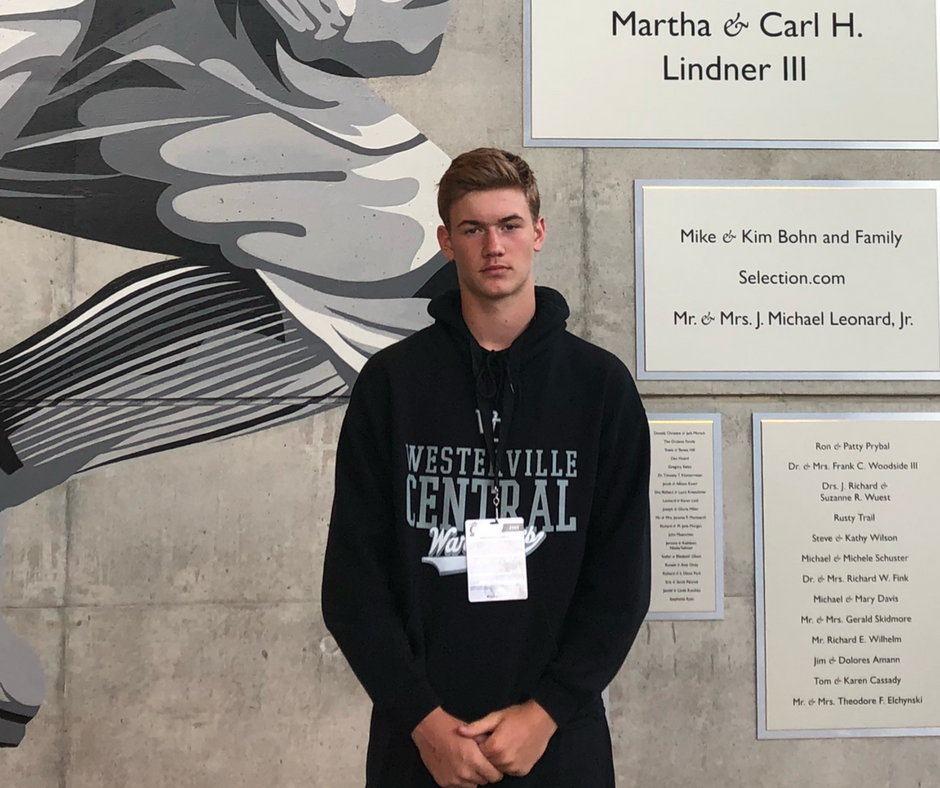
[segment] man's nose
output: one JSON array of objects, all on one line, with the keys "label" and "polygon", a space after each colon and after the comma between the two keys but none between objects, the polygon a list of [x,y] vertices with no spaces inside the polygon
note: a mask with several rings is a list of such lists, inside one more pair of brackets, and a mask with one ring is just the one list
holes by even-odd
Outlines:
[{"label": "man's nose", "polygon": [[491,229],[486,232],[484,243],[484,254],[488,256],[497,256],[503,254],[504,249],[498,231],[495,229]]}]

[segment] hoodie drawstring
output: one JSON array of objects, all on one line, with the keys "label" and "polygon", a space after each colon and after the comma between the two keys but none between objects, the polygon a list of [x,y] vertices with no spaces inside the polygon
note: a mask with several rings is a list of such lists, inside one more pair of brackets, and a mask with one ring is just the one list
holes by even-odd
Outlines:
[{"label": "hoodie drawstring", "polygon": [[[475,380],[478,425],[483,435],[489,457],[493,488],[494,517],[500,517],[500,482],[507,438],[519,386],[514,382],[512,349],[501,351],[486,351],[474,342],[471,348]],[[499,431],[496,435],[494,414],[498,417]]]}]

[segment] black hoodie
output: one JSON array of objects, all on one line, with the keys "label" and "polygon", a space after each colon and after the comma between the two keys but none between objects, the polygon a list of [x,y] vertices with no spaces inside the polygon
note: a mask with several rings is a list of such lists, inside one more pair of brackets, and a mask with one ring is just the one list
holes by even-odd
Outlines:
[{"label": "black hoodie", "polygon": [[[650,585],[649,526],[649,443],[647,419],[629,371],[615,356],[565,331],[568,308],[560,293],[539,287],[535,318],[507,351],[492,354],[480,348],[462,320],[459,292],[446,293],[430,303],[434,325],[380,352],[366,364],[352,393],[337,449],[335,494],[323,577],[322,603],[325,622],[375,705],[369,761],[382,760],[376,730],[394,726],[408,734],[437,705],[464,721],[534,698],[562,729],[600,708],[600,693],[620,669],[648,609]],[[522,516],[526,525],[528,600],[470,604],[463,547],[464,520],[493,516],[492,475],[476,409],[491,417],[487,402],[501,413],[495,436],[502,439],[501,516]]]}]

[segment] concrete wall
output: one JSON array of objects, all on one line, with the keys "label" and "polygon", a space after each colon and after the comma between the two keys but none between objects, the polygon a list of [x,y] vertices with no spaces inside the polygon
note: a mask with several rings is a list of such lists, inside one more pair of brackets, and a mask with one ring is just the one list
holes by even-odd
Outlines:
[{"label": "concrete wall", "polygon": [[[39,653],[47,681],[46,701],[19,749],[0,751],[0,781],[16,788],[313,786],[331,788],[362,785],[369,703],[322,624],[319,612],[320,573],[331,495],[333,454],[343,409],[338,407],[299,421],[223,442],[205,443],[116,464],[77,477],[6,512],[6,539],[2,570],[2,615]],[[718,623],[647,623],[611,691],[611,718],[619,786],[796,786],[917,788],[940,784],[940,751],[930,739],[756,742],[754,579],[750,415],[754,411],[935,410],[936,383],[667,383],[640,385],[649,412],[720,412],[723,416],[726,618]],[[441,54],[430,74],[372,80],[373,89],[449,155],[486,143],[522,152],[539,173],[549,231],[547,247],[537,260],[538,281],[562,290],[572,306],[571,328],[634,365],[633,182],[635,178],[940,179],[940,156],[927,152],[522,150],[522,12],[519,0],[455,0]],[[0,226],[5,275],[0,282],[0,346],[9,347],[65,314],[116,276],[155,258],[5,221]],[[616,83],[598,88],[616,95]]]}]

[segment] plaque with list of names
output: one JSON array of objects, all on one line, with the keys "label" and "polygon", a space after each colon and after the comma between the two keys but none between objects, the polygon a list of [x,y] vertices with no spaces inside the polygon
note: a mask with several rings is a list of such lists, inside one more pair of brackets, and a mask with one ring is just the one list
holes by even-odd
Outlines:
[{"label": "plaque with list of names", "polygon": [[723,618],[723,573],[721,479],[721,422],[718,414],[649,414],[651,445],[651,477],[650,486],[651,520],[652,586],[649,620],[706,620]]},{"label": "plaque with list of names", "polygon": [[937,677],[940,631],[936,618],[940,586],[940,528],[936,527],[940,500],[940,414],[758,414],[754,415],[755,543],[757,575],[758,737],[762,739],[940,735],[940,682]]}]

